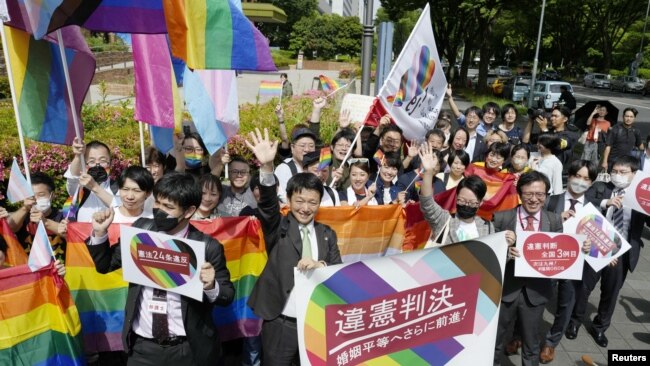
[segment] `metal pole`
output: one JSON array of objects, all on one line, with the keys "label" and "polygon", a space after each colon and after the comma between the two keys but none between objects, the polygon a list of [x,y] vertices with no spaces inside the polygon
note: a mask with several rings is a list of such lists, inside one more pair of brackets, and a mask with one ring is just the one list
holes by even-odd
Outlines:
[{"label": "metal pole", "polygon": [[539,51],[541,39],[543,24],[545,5],[546,0],[543,0],[539,25],[538,35],[537,40],[536,49],[532,74],[531,85],[529,93],[528,104],[529,108],[533,106],[533,98],[537,71]]},{"label": "metal pole", "polygon": [[362,52],[362,67],[361,94],[370,95],[371,71],[373,39],[374,34],[373,17],[373,0],[364,0],[365,7],[365,11],[363,29]]}]

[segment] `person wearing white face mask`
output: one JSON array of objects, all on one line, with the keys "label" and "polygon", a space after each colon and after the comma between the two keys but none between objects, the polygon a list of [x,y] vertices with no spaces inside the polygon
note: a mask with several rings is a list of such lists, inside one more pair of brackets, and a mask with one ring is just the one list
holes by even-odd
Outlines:
[{"label": "person wearing white face mask", "polygon": [[[582,286],[576,287],[576,303],[572,313],[570,322],[565,334],[570,339],[575,339],[586,312],[588,298],[599,281],[601,281],[601,294],[596,316],[593,320],[590,333],[598,345],[605,348],[609,344],[605,332],[609,327],[617,301],[619,292],[625,281],[627,273],[634,270],[639,259],[640,249],[643,244],[641,237],[643,229],[647,216],[622,205],[624,194],[635,194],[628,192],[630,183],[634,177],[639,166],[638,160],[630,156],[622,156],[614,161],[611,172],[611,182],[607,184],[600,182],[594,183],[591,191],[593,195],[592,201],[597,202],[603,213],[620,235],[627,239],[631,247],[629,251],[625,253],[620,257],[611,261],[610,265],[596,273],[590,266],[584,266]],[[604,255],[600,253],[595,245],[592,254],[601,257],[611,256],[611,252]]]},{"label": "person wearing white face mask", "polygon": [[47,175],[41,172],[31,173],[31,183],[34,196],[26,199],[22,207],[12,213],[9,219],[10,226],[16,234],[18,240],[25,248],[26,252],[29,252],[39,221],[43,221],[56,257],[64,259],[65,239],[59,235],[59,224],[64,218],[62,212],[57,209],[52,207],[52,202],[55,198],[54,191],[55,185],[52,179]]}]

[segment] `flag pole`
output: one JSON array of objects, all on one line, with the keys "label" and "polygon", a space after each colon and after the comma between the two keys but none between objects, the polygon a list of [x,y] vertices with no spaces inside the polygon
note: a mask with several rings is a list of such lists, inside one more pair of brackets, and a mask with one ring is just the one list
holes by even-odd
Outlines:
[{"label": "flag pole", "polygon": [[[81,134],[79,119],[77,113],[75,103],[69,72],[67,61],[67,56],[65,55],[65,51],[63,39],[61,30],[57,29],[56,31],[58,42],[59,49],[62,61],[62,63],[68,94],[75,131],[76,137],[81,141],[83,141]],[[82,171],[85,171],[84,167],[86,167],[85,158],[82,153],[80,156]]]},{"label": "flag pole", "polygon": [[354,78],[351,80],[346,84],[336,89],[330,93],[325,97],[326,99],[335,94],[339,91],[346,88],[351,85],[351,83],[355,80]]},{"label": "flag pole", "polygon": [[146,161],[145,152],[144,132],[144,127],[142,121],[138,121],[139,125],[140,144],[141,149],[142,167],[146,165],[145,159]]},{"label": "flag pole", "polygon": [[[353,141],[341,164],[341,167],[344,167],[345,164],[352,152],[355,149],[356,143],[360,135],[363,128],[362,126],[357,132]],[[336,180],[336,176],[329,185],[329,187],[334,187],[336,183],[337,179]]]},{"label": "flag pole", "polygon": [[0,18],[0,31],[7,73],[10,86],[11,96],[17,127],[23,162],[27,182],[31,187],[31,177],[29,169],[25,144],[19,112],[13,76],[11,64],[9,56],[9,51],[7,46],[6,35],[4,25],[4,19]]}]

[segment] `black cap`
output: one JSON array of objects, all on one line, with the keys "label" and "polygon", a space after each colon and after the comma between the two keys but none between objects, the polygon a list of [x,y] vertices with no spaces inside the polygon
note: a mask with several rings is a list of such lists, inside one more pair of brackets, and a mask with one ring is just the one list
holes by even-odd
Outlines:
[{"label": "black cap", "polygon": [[302,127],[304,128],[299,128],[294,131],[292,135],[292,142],[295,142],[294,143],[299,139],[307,136],[311,138],[316,142],[317,138],[315,134],[308,128],[306,128]]},{"label": "black cap", "polygon": [[304,155],[303,156],[303,162],[302,160],[303,169],[305,169],[309,166],[316,162],[320,162],[320,149],[315,150]]}]

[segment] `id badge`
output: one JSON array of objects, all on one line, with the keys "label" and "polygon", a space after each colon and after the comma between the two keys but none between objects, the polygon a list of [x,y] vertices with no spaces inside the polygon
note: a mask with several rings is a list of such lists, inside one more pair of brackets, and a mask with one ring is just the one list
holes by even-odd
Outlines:
[{"label": "id badge", "polygon": [[154,298],[154,299],[149,300],[147,304],[147,310],[152,313],[161,314],[166,314],[167,312],[167,304],[166,300],[158,300]]}]

